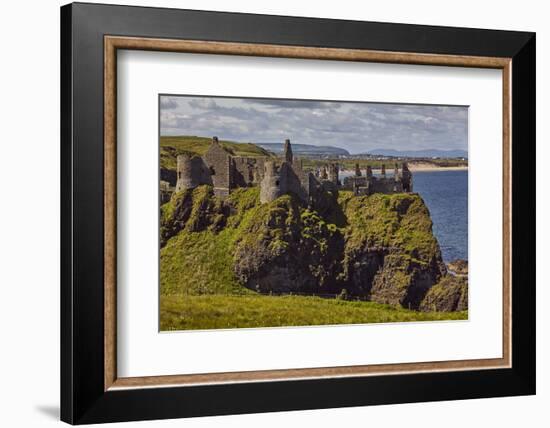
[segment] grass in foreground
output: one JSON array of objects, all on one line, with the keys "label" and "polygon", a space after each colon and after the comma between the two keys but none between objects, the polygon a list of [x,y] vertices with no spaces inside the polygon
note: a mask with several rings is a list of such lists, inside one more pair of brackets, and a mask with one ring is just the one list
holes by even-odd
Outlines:
[{"label": "grass in foreground", "polygon": [[370,302],[349,301],[337,299],[324,299],[319,297],[299,296],[271,296],[259,295],[237,296],[215,295],[160,295],[160,331],[241,328],[248,328],[342,324],[357,324],[417,321],[465,320],[469,317],[467,311],[459,312],[418,312]]}]

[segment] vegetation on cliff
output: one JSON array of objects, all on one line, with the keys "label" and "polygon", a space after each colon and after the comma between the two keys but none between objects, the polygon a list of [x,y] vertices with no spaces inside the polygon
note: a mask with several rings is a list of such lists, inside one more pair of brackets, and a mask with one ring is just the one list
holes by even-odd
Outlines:
[{"label": "vegetation on cliff", "polygon": [[[425,311],[460,310],[467,308],[452,301],[467,302],[462,289],[441,280],[447,277],[437,241],[433,235],[429,213],[422,199],[417,194],[397,194],[354,197],[350,192],[340,192],[339,200],[327,193],[319,203],[320,211],[309,208],[292,194],[284,195],[270,203],[260,204],[258,187],[237,189],[224,201],[215,197],[211,186],[200,187],[175,194],[169,202],[161,206],[161,322],[168,328],[201,328],[193,317],[208,317],[206,308],[210,305],[213,319],[203,321],[216,329],[228,322],[231,326],[253,326],[257,311],[272,311],[261,316],[263,326],[321,324],[348,322],[384,322],[395,320],[450,319],[441,313],[400,310],[385,314],[389,306],[374,305],[388,303],[397,306]],[[304,295],[328,295],[345,297],[342,302]],[[335,312],[314,315],[314,308]],[[467,312],[458,312],[451,317],[464,318]],[[238,325],[231,321],[232,316],[243,321]],[[279,310],[273,309],[276,300],[282,305]],[[280,295],[294,294],[293,299]],[[428,294],[431,300],[423,303]],[[247,301],[252,306],[246,310]],[[371,300],[353,302],[347,300]]]},{"label": "vegetation on cliff", "polygon": [[413,194],[376,194],[369,196],[354,197],[350,192],[341,192],[339,202],[343,209],[347,222],[345,233],[346,244],[343,263],[344,271],[344,281],[348,284],[348,290],[357,294],[367,295],[370,299],[382,303],[399,304],[406,307],[417,308],[429,288],[434,284],[446,273],[438,243],[432,232],[432,223],[428,209],[419,195]]},{"label": "vegetation on cliff", "polygon": [[448,312],[457,311],[464,311],[468,309],[468,283],[466,277],[460,276],[447,275],[437,284],[430,288],[420,305],[420,310],[427,311],[444,311]]}]

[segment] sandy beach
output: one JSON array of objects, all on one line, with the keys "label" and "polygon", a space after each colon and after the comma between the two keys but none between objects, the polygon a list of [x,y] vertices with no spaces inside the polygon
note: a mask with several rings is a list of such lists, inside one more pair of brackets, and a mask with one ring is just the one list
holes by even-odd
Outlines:
[{"label": "sandy beach", "polygon": [[430,164],[417,164],[417,165],[408,163],[409,168],[412,172],[433,171],[445,171],[462,170],[466,171],[468,170],[468,166],[461,166],[445,167],[441,167]]},{"label": "sandy beach", "polygon": [[[410,164],[409,162],[408,167],[411,172],[429,172],[452,171],[467,171],[469,167],[465,166],[441,167],[431,164],[427,163],[417,164]],[[355,174],[355,170],[341,170],[339,175],[341,179],[351,176]],[[376,176],[380,174],[380,168],[373,168],[373,172]],[[386,170],[386,174],[393,175],[394,171],[395,170],[387,168]],[[362,175],[366,175],[366,170],[361,169]]]}]

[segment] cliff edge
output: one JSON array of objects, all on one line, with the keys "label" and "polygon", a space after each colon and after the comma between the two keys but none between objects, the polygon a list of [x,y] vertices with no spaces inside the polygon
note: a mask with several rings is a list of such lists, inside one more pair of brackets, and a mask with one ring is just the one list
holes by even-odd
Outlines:
[{"label": "cliff edge", "polygon": [[354,196],[351,192],[341,191],[338,198],[329,192],[324,194],[315,211],[293,194],[286,194],[269,203],[259,204],[259,188],[240,188],[223,201],[214,196],[210,186],[202,186],[173,195],[171,201],[161,207],[161,292],[203,294],[220,293],[305,294],[335,296],[399,305],[406,308],[431,311],[451,311],[467,309],[467,281],[464,277],[458,286],[448,272],[442,260],[439,245],[432,231],[432,224],[429,212],[421,197],[416,194]]}]

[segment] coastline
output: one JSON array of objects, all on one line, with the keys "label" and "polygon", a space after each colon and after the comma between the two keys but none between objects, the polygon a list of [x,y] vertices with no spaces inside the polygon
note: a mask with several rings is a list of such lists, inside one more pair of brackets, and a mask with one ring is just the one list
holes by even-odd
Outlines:
[{"label": "coastline", "polygon": [[[442,167],[428,164],[424,164],[417,166],[413,164],[409,164],[409,170],[412,172],[431,172],[438,171],[436,172],[443,171],[468,171],[468,166],[462,166]],[[340,170],[340,177],[345,177],[354,175],[354,171],[348,170]],[[378,175],[380,173],[380,169],[376,168],[373,168],[374,175]],[[365,174],[365,170],[362,170],[362,173]]]},{"label": "coastline", "polygon": [[426,165],[416,166],[413,164],[409,164],[409,168],[412,172],[435,171],[466,171],[468,170],[468,166],[458,166],[448,167],[430,166]]}]

